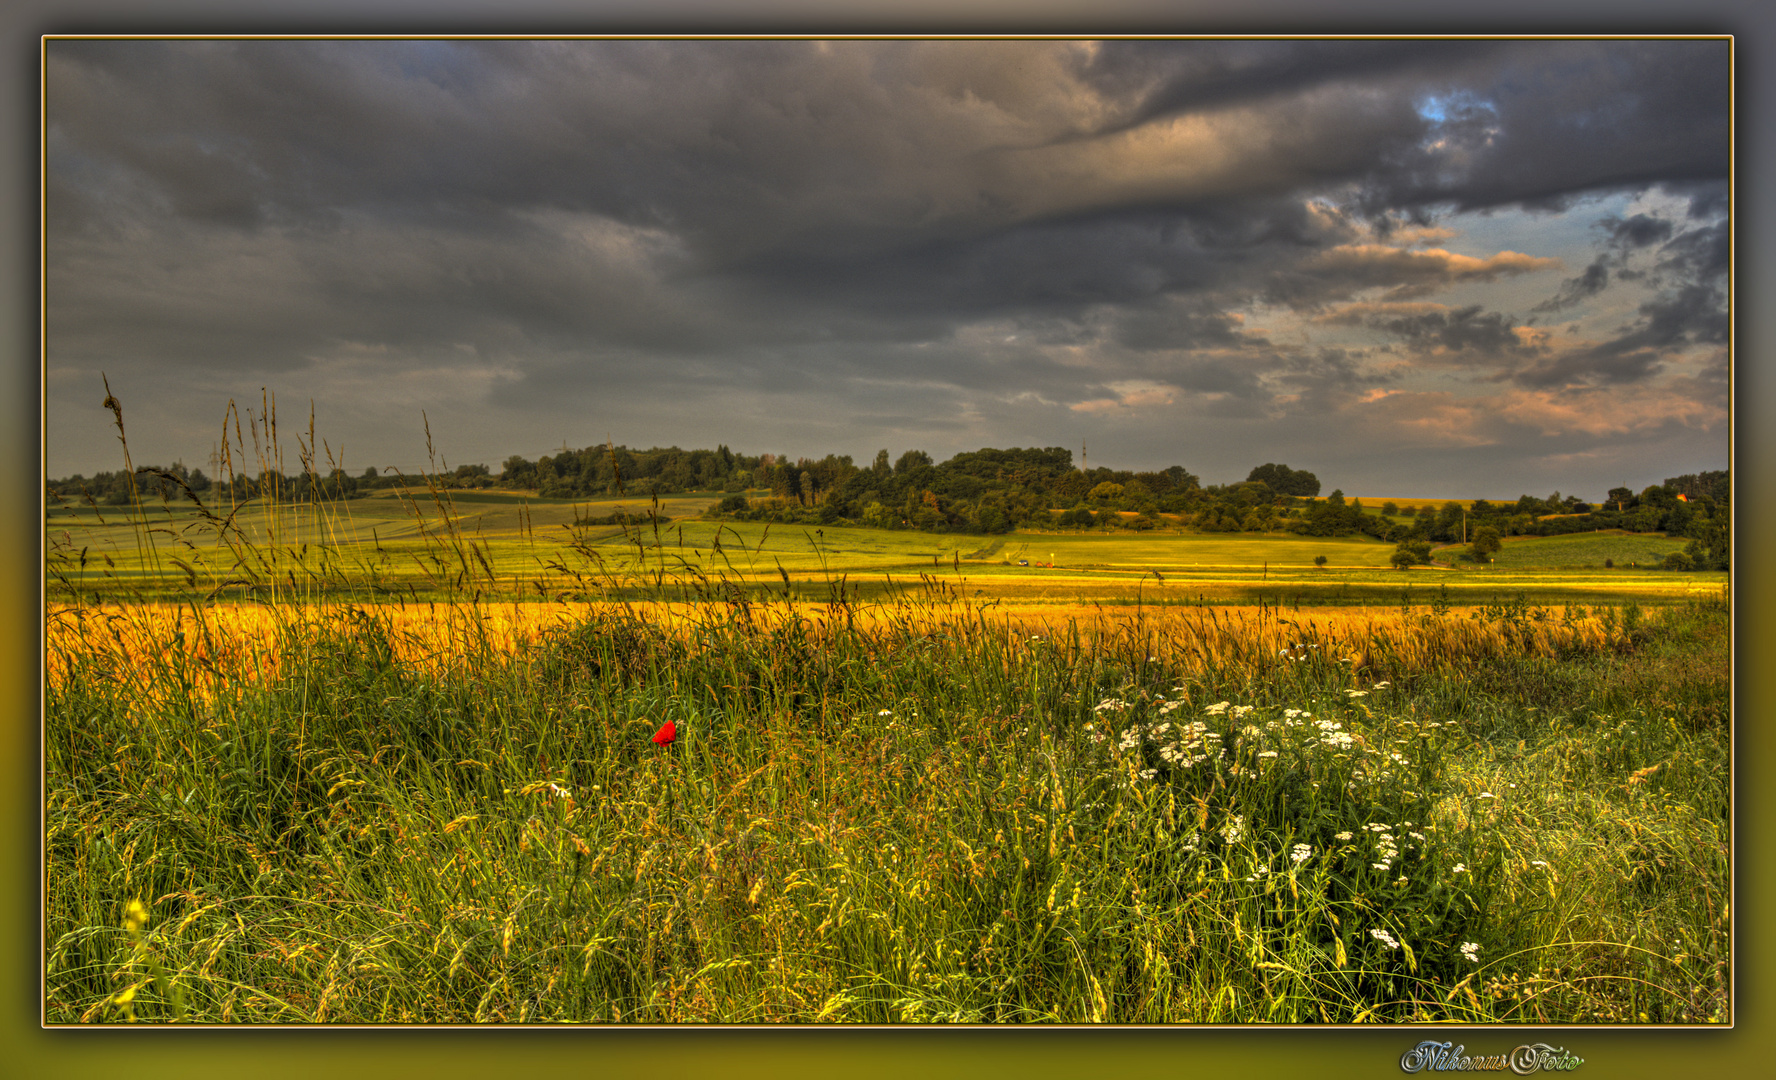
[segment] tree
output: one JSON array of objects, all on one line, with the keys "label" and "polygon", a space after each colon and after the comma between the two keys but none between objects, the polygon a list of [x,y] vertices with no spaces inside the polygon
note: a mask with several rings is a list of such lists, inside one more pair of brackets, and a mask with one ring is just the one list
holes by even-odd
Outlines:
[{"label": "tree", "polygon": [[1315,556],[1313,561],[1316,567],[1325,567],[1329,561],[1327,556],[1323,554],[1320,554]]},{"label": "tree", "polygon": [[1306,497],[1318,496],[1321,486],[1320,481],[1313,473],[1302,470],[1294,470],[1283,464],[1268,463],[1253,469],[1247,478],[1247,482],[1263,482],[1276,494]]},{"label": "tree", "polygon": [[901,455],[894,465],[894,472],[898,475],[902,475],[920,466],[931,466],[933,463],[930,455],[923,451],[914,449],[909,449]]},{"label": "tree", "polygon": [[1468,552],[1469,557],[1474,561],[1483,563],[1491,561],[1491,556],[1499,550],[1502,545],[1498,530],[1491,526],[1483,526],[1475,530]]},{"label": "tree", "polygon": [[1431,562],[1431,543],[1423,540],[1407,540],[1400,543],[1389,560],[1398,568],[1404,569],[1413,564],[1427,564]]}]

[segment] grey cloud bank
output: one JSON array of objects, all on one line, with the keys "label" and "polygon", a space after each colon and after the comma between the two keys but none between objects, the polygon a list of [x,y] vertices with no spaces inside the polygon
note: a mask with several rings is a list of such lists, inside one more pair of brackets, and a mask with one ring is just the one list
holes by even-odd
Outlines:
[{"label": "grey cloud bank", "polygon": [[1287,461],[1349,491],[1504,498],[1553,488],[1589,494],[1726,464],[1730,55],[1725,41],[1457,42],[51,41],[47,51],[48,470],[52,476],[118,467],[99,372],[124,401],[136,460],[203,463],[228,402],[272,390],[361,467],[423,460],[422,411],[452,464],[603,442],[733,446],[792,455],[1089,443],[1093,462],[1135,468],[1183,464],[1211,481],[1238,479],[1261,461]]}]

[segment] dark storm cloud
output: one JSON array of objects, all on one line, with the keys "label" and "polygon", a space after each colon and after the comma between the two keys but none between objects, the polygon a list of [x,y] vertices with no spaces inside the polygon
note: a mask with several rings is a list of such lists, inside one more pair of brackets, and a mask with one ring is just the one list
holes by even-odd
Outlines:
[{"label": "dark storm cloud", "polygon": [[1627,220],[1607,219],[1600,223],[1609,237],[1609,248],[1599,258],[1625,264],[1631,251],[1658,248],[1654,267],[1640,276],[1659,291],[1637,307],[1638,318],[1607,341],[1590,348],[1579,349],[1513,373],[1509,377],[1520,385],[1541,387],[1567,385],[1580,380],[1616,384],[1647,380],[1665,370],[1660,361],[1688,349],[1726,346],[1731,332],[1726,280],[1731,258],[1729,225],[1725,220],[1675,233],[1674,224],[1640,214]]},{"label": "dark storm cloud", "polygon": [[1454,310],[1426,312],[1391,318],[1383,316],[1369,319],[1370,327],[1400,338],[1409,349],[1419,353],[1443,353],[1490,359],[1528,355],[1540,350],[1540,346],[1527,342],[1515,331],[1515,319],[1497,312],[1485,312],[1478,304]]},{"label": "dark storm cloud", "polygon": [[1491,56],[1482,79],[1463,79],[1460,71],[1440,89],[1428,83],[1421,92],[1442,93],[1445,114],[1418,148],[1373,176],[1366,200],[1372,207],[1448,203],[1465,210],[1514,204],[1551,209],[1562,208],[1578,195],[1606,189],[1725,180],[1730,166],[1730,50],[1725,41],[1660,41],[1652,42],[1518,43]]},{"label": "dark storm cloud", "polygon": [[1162,310],[1135,310],[1119,321],[1113,333],[1117,342],[1131,349],[1146,350],[1191,348],[1242,349],[1269,344],[1242,333],[1240,321],[1225,311],[1196,309],[1192,310],[1172,307]]},{"label": "dark storm cloud", "polygon": [[1574,306],[1602,292],[1609,284],[1611,260],[1605,255],[1600,255],[1581,275],[1564,281],[1555,296],[1534,306],[1531,310],[1536,313],[1555,312]]},{"label": "dark storm cloud", "polygon": [[[502,42],[52,41],[47,49],[46,210],[51,373],[88,381],[100,369],[175,387],[181,379],[272,379],[298,372],[415,397],[431,372],[450,371],[465,396],[517,415],[573,401],[704,430],[718,420],[765,432],[792,421],[817,436],[851,416],[906,430],[963,431],[970,415],[996,423],[1096,422],[1219,401],[1240,415],[1267,416],[1275,399],[1332,414],[1341,396],[1400,377],[1402,361],[1485,360],[1523,386],[1650,379],[1673,350],[1713,345],[1724,326],[1725,52],[1714,42]],[[1481,289],[1564,266],[1554,251],[1445,251],[1450,208],[1556,207],[1580,195],[1662,186],[1690,202],[1689,228],[1643,216],[1616,222],[1597,263],[1555,293],[1566,307],[1643,268],[1655,292],[1616,341],[1560,358],[1485,307],[1409,306],[1450,289]],[[1247,325],[1264,304],[1309,318],[1343,305],[1344,323],[1399,338],[1395,352],[1329,347]],[[1036,439],[983,429],[983,442]]]},{"label": "dark storm cloud", "polygon": [[1118,97],[1136,96],[1136,103],[1124,124],[1132,124],[1179,112],[1253,101],[1342,81],[1373,83],[1403,72],[1424,73],[1483,58],[1490,49],[1485,43],[1457,41],[1386,42],[1382,41],[1227,41],[1182,53],[1170,42],[1114,41],[1106,43],[1083,69],[1084,79]]}]

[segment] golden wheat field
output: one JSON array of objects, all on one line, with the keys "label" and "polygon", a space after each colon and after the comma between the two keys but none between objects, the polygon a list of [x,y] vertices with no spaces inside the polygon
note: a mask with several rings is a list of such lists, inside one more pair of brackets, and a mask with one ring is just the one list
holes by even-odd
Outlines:
[{"label": "golden wheat field", "polygon": [[1254,676],[1310,660],[1349,664],[1355,677],[1382,678],[1384,670],[1420,670],[1437,664],[1511,655],[1544,655],[1606,647],[1627,632],[1607,608],[1594,613],[1569,609],[1559,618],[1544,609],[1450,608],[1440,613],[1340,608],[1312,615],[1262,608],[1106,608],[1095,605],[951,606],[800,604],[713,605],[654,601],[621,603],[443,603],[297,606],[141,604],[59,608],[48,612],[47,676],[59,681],[76,655],[114,678],[125,679],[147,656],[178,656],[189,668],[191,689],[206,694],[229,682],[270,685],[318,639],[312,631],[374,627],[389,644],[393,660],[414,670],[440,676],[459,673],[484,658],[545,646],[552,636],[615,617],[684,636],[719,627],[764,634],[794,625],[815,641],[835,632],[1010,637],[1032,647],[1046,642],[1091,645],[1121,639],[1141,646],[1178,670],[1233,669]]}]

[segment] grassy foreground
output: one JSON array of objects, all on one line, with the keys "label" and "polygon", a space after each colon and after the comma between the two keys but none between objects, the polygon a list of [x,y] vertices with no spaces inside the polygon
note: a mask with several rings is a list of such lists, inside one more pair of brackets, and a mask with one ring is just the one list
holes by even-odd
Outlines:
[{"label": "grassy foreground", "polygon": [[[1342,640],[1296,621],[1283,644],[1203,612],[1032,629],[954,599],[846,619],[844,605],[709,603],[690,619],[635,604],[596,608],[515,647],[486,632],[476,605],[455,604],[448,636],[418,642],[389,606],[271,606],[255,652],[204,649],[198,604],[190,628],[93,608],[53,642],[46,696],[46,1014],[50,1022],[342,1023],[1023,1022],[1205,1023],[1518,1022],[1723,1023],[1730,1021],[1728,616],[1719,600],[1538,619],[1522,606],[1410,615],[1389,632]],[[668,747],[649,740],[669,720],[678,736]]]}]

